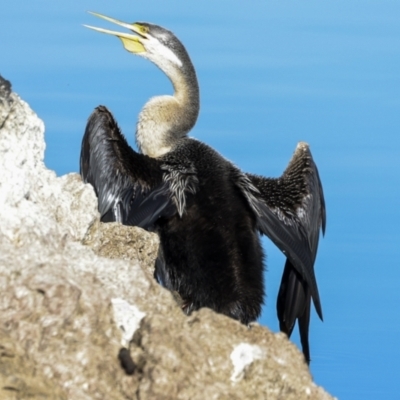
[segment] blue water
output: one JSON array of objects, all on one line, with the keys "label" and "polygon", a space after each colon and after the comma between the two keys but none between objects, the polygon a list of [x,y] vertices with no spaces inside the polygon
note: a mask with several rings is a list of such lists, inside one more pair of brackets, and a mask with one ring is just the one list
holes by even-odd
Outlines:
[{"label": "blue water", "polygon": [[[200,2],[160,1],[134,3],[122,0],[117,3],[82,0],[62,3],[46,0],[31,2],[17,0],[3,4],[0,19],[0,73],[12,82],[14,88],[46,123],[46,164],[60,175],[78,170],[80,143],[87,117],[96,105],[105,104],[112,110],[132,145],[136,115],[149,96],[172,92],[168,80],[150,63],[125,52],[117,39],[92,32],[82,27],[83,23],[107,27],[111,26],[87,14],[85,10],[94,10],[129,22],[144,21],[154,22],[173,30],[186,46],[196,67],[200,83],[202,104],[201,115],[192,135],[214,147],[244,170],[270,176],[281,175],[299,140],[310,143],[324,186],[328,217],[326,238],[321,241],[316,267],[324,315],[323,324],[313,313],[311,327],[312,373],[316,382],[341,399],[397,399],[399,391],[400,349],[398,342],[400,331],[400,255],[399,212],[400,138],[400,3],[396,1],[354,1],[348,0],[295,2],[286,0],[245,2],[204,0]],[[268,269],[266,276],[268,295],[260,322],[278,331],[275,308],[275,301],[285,258],[265,239]]]}]

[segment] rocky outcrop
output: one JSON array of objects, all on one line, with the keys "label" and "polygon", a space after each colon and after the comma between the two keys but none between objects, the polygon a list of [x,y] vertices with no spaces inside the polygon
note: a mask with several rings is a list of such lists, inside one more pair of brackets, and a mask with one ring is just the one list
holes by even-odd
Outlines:
[{"label": "rocky outcrop", "polygon": [[171,294],[156,284],[152,276],[158,245],[158,237],[140,229],[99,222],[95,195],[91,187],[82,183],[80,177],[74,174],[58,177],[44,166],[44,125],[26,103],[13,93],[8,82],[0,78],[0,336],[0,399],[297,399],[331,399],[329,395],[313,383],[302,355],[282,334],[275,334],[255,323],[250,329],[233,320],[204,308],[186,318]]}]

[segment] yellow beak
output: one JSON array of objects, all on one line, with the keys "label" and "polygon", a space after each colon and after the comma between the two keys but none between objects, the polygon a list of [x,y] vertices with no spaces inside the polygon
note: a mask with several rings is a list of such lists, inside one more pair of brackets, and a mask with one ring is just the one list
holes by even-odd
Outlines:
[{"label": "yellow beak", "polygon": [[111,34],[109,35],[117,36],[122,42],[126,50],[134,54],[146,52],[146,50],[143,43],[143,39],[146,39],[147,35],[147,27],[136,23],[130,24],[93,12],[88,12],[91,14],[98,17],[126,28],[141,36],[138,36],[127,33],[118,32],[101,28],[99,28],[87,25],[83,25],[86,27],[102,33]]}]

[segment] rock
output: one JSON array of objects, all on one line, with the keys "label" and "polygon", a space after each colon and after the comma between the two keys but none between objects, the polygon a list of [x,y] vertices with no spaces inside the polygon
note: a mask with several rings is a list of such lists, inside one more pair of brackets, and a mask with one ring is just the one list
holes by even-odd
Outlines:
[{"label": "rock", "polygon": [[141,229],[99,222],[96,198],[91,187],[83,184],[77,173],[58,177],[44,166],[44,125],[27,104],[11,91],[10,83],[0,78],[0,275],[0,399],[266,399],[332,399],[330,395],[314,384],[301,353],[283,334],[275,334],[255,323],[249,328],[205,308],[186,317],[171,294],[153,280],[154,261],[158,250],[158,237]]}]

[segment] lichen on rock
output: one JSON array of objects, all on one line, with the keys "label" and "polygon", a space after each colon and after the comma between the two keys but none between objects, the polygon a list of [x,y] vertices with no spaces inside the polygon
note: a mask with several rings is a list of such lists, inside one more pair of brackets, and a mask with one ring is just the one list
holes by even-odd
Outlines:
[{"label": "lichen on rock", "polygon": [[[139,228],[100,223],[95,195],[90,185],[84,185],[77,173],[58,177],[44,166],[44,124],[20,97],[11,91],[10,83],[0,77],[0,278],[0,399],[265,399],[331,399],[330,395],[314,384],[302,355],[282,334],[275,334],[255,323],[249,328],[206,308],[185,317],[169,292],[160,287],[153,279],[154,262],[158,249],[158,237]],[[123,343],[133,364],[132,374],[127,376],[118,359]],[[121,313],[126,306],[127,318],[115,313],[116,302]]]}]

